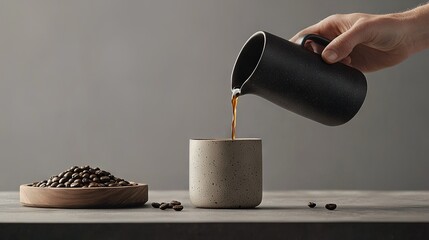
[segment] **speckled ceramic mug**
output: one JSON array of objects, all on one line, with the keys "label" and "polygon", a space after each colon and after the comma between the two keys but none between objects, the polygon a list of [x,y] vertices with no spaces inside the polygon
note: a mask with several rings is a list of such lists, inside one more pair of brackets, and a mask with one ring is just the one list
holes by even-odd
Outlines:
[{"label": "speckled ceramic mug", "polygon": [[261,139],[255,138],[240,138],[235,140],[227,139],[191,139],[189,147],[189,176],[190,200],[194,206],[204,208],[253,208],[259,205],[262,200],[262,143]]}]

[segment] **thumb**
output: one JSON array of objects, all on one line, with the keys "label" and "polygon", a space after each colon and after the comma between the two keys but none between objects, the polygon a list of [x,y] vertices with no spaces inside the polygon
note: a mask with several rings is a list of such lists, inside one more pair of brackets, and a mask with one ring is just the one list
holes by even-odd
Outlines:
[{"label": "thumb", "polygon": [[347,31],[338,36],[328,44],[325,48],[322,53],[322,58],[328,63],[333,63],[338,62],[346,58],[353,50],[357,45],[362,43],[368,41],[369,37],[369,30],[361,26],[356,26],[351,28]]}]

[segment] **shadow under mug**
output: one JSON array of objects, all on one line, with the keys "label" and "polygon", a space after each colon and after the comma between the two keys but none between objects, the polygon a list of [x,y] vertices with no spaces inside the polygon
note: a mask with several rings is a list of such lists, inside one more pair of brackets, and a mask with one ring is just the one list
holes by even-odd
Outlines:
[{"label": "shadow under mug", "polygon": [[189,183],[190,199],[192,204],[197,207],[206,208],[253,208],[259,205],[262,200],[262,141],[258,138],[239,138],[234,140],[228,139],[191,139],[189,146]]}]

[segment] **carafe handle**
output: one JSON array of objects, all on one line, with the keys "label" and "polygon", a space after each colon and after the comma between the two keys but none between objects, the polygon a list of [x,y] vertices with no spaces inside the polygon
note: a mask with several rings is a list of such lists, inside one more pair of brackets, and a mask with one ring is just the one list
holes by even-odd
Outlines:
[{"label": "carafe handle", "polygon": [[323,46],[326,47],[331,41],[321,36],[314,34],[308,34],[304,36],[301,43],[301,46],[304,47],[305,43],[309,40],[311,40],[318,44]]}]

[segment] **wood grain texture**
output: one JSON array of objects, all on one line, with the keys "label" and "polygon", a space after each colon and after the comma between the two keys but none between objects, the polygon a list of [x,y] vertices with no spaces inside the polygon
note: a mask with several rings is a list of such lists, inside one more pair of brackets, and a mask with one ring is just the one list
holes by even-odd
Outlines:
[{"label": "wood grain texture", "polygon": [[148,201],[148,184],[140,184],[133,186],[109,187],[83,188],[42,188],[29,186],[28,184],[20,185],[20,203],[24,206],[50,208],[117,208],[142,206]]}]

